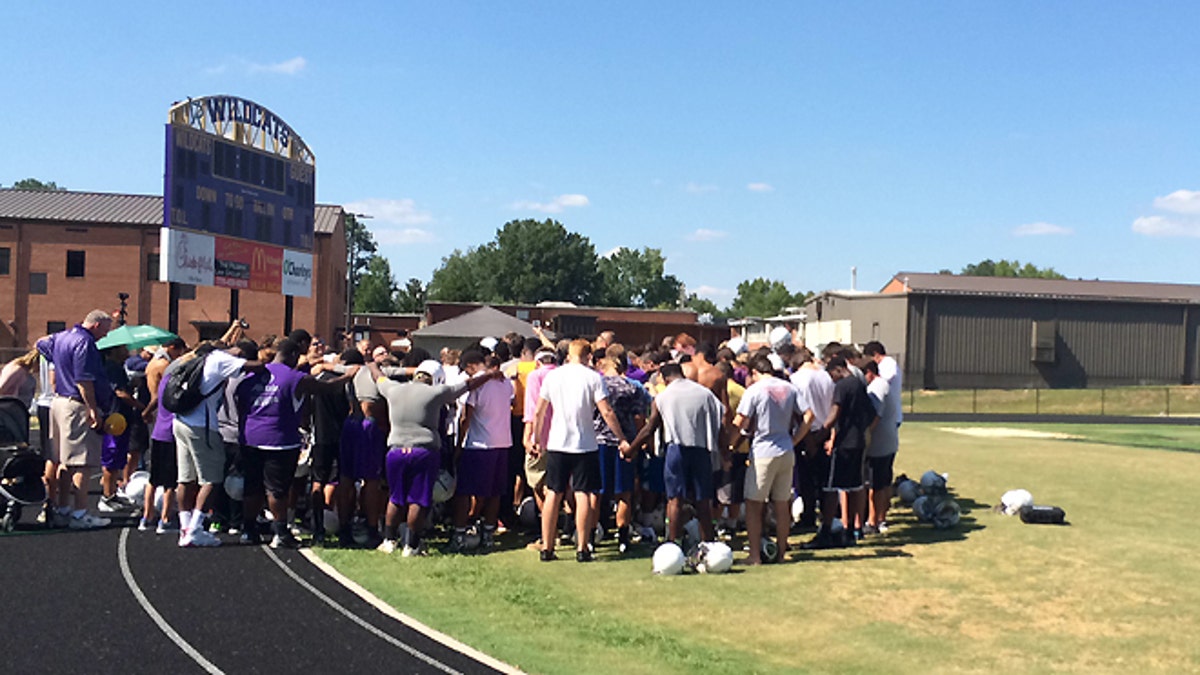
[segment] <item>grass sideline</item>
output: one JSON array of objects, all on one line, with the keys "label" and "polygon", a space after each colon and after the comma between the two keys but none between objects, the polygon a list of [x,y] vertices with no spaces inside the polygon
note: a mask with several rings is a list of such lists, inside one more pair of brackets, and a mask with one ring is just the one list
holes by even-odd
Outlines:
[{"label": "grass sideline", "polygon": [[922,413],[1019,414],[1195,417],[1200,415],[1200,386],[1171,386],[1121,387],[1085,389],[1012,389],[910,390],[905,392],[903,401],[905,412]]},{"label": "grass sideline", "polygon": [[[682,673],[696,670],[759,673],[830,672],[895,672],[1200,671],[1200,565],[1188,516],[1200,467],[1200,430],[1178,427],[1022,426],[1074,436],[1067,440],[968,436],[950,431],[955,425],[906,423],[897,468],[914,476],[930,468],[946,472],[965,512],[960,528],[944,532],[914,523],[907,509],[897,509],[891,533],[856,549],[794,554],[795,562],[719,575],[658,578],[650,574],[649,549],[638,558],[617,561],[610,547],[601,545],[601,561],[584,567],[568,560],[539,564],[534,553],[519,547],[485,556],[435,555],[418,561],[364,551],[320,550],[321,557],[398,609],[493,656],[533,673]],[[1028,488],[1039,502],[1065,507],[1070,527],[1032,526],[989,510],[1005,489]]]}]

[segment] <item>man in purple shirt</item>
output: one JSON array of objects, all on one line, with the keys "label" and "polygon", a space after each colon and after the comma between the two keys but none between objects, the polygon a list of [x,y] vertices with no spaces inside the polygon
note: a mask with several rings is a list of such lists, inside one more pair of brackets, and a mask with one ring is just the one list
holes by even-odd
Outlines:
[{"label": "man in purple shirt", "polygon": [[264,492],[272,515],[273,536],[270,543],[271,548],[297,548],[299,543],[289,530],[287,516],[288,498],[298,462],[302,441],[299,430],[301,422],[300,413],[306,396],[319,389],[338,389],[357,374],[358,366],[350,366],[342,376],[322,382],[314,377],[296,369],[302,352],[301,345],[289,337],[277,343],[275,359],[260,372],[248,377],[239,384],[236,393],[241,424],[241,462],[244,478],[243,543],[259,544],[256,519],[262,508]]},{"label": "man in purple shirt", "polygon": [[112,318],[106,311],[97,309],[90,312],[82,322],[71,329],[42,338],[37,343],[37,350],[55,366],[55,394],[50,413],[50,437],[61,465],[59,483],[56,524],[74,529],[89,529],[108,526],[110,520],[88,514],[86,482],[91,470],[99,466],[103,434],[104,413],[112,405],[114,394],[106,375],[96,341],[105,336],[112,327]]}]

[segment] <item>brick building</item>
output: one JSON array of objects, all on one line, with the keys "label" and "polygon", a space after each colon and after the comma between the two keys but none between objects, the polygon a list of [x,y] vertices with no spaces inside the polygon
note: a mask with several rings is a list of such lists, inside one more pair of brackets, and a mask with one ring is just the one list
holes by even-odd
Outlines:
[{"label": "brick building", "polygon": [[[118,293],[127,293],[127,322],[169,326],[169,284],[158,281],[160,232],[163,219],[162,196],[59,191],[55,192],[0,189],[0,348],[24,349],[40,336],[78,323],[91,308],[118,310]],[[339,205],[317,205],[315,219],[313,295],[308,298],[294,297],[292,324],[326,337],[341,331],[346,319],[346,246],[344,230],[345,213]],[[230,290],[222,288],[179,285],[178,333],[189,343],[220,335],[230,322]],[[237,313],[250,321],[252,336],[284,331],[285,300],[282,295],[240,290]]]}]

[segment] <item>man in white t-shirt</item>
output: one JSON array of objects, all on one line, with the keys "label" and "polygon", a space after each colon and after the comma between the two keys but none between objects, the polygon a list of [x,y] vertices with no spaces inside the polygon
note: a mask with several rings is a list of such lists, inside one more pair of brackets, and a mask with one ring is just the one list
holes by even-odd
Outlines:
[{"label": "man in white t-shirt", "polygon": [[823,447],[829,433],[822,428],[831,410],[835,383],[810,349],[801,347],[794,353],[792,361],[793,372],[789,379],[807,400],[813,413],[813,419],[809,432],[797,447],[795,481],[798,494],[803,500],[805,508],[799,524],[803,527],[815,527],[817,506],[820,502],[818,489],[827,481],[829,462]]},{"label": "man in white t-shirt", "polygon": [[[566,364],[549,372],[541,386],[532,433],[533,443],[531,454],[547,453],[545,508],[542,514],[542,540],[541,561],[557,560],[554,550],[558,532],[558,515],[564,494],[570,489],[574,489],[577,542],[576,560],[581,563],[594,560],[589,540],[598,519],[599,492],[602,486],[598,443],[593,426],[593,413],[597,410],[617,438],[622,455],[628,452],[629,445],[613,409],[607,400],[607,392],[600,374],[591,368],[591,343],[581,339],[570,343]],[[542,429],[551,406],[554,412],[544,448],[540,442]]]},{"label": "man in white t-shirt", "polygon": [[[450,544],[451,551],[458,552],[465,550],[466,529],[473,497],[480,502],[483,520],[480,547],[485,553],[493,545],[502,495],[506,485],[508,455],[512,442],[511,404],[514,392],[512,381],[507,378],[496,378],[488,381],[467,395],[461,427],[464,431],[456,441],[457,450],[455,454],[456,480],[454,531]],[[466,376],[472,377],[482,372],[502,370],[500,359],[494,355],[486,357],[479,351],[468,351],[461,356],[460,363]]]},{"label": "man in white t-shirt", "polygon": [[180,522],[179,547],[207,547],[219,545],[221,541],[204,529],[204,510],[215,486],[224,481],[225,454],[223,441],[219,431],[218,405],[223,401],[226,381],[241,372],[266,372],[262,362],[247,360],[258,355],[243,355],[237,348],[223,350],[210,343],[200,347],[189,357],[185,356],[172,362],[163,375],[168,378],[192,358],[205,358],[200,392],[205,398],[194,409],[175,415],[172,430],[175,437],[178,472],[177,496]]},{"label": "man in white t-shirt", "polygon": [[893,468],[899,442],[897,414],[900,408],[895,399],[900,395],[880,373],[880,364],[874,361],[867,361],[864,365],[864,371],[868,382],[867,393],[876,412],[877,418],[871,429],[866,449],[867,479],[869,489],[868,518],[864,528],[864,534],[886,533],[888,529],[887,516],[892,496]]}]

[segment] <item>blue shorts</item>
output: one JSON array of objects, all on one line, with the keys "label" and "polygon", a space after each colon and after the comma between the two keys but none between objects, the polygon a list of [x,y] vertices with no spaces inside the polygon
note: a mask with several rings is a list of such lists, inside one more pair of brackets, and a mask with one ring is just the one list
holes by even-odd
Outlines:
[{"label": "blue shorts", "polygon": [[600,455],[601,494],[610,495],[633,492],[635,468],[633,462],[622,458],[617,446],[601,444],[599,447]]},{"label": "blue shorts", "polygon": [[648,492],[656,494],[662,494],[666,491],[664,479],[664,466],[665,458],[651,453],[644,453],[641,459],[641,482],[642,490]]},{"label": "blue shorts", "polygon": [[665,491],[668,499],[710,500],[714,498],[712,457],[708,448],[668,444],[665,456],[664,473]]}]

